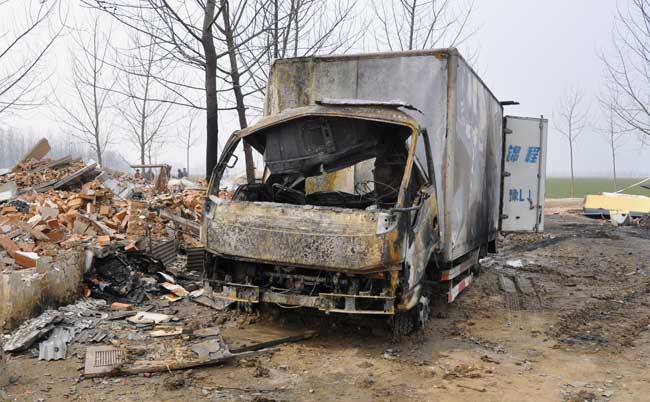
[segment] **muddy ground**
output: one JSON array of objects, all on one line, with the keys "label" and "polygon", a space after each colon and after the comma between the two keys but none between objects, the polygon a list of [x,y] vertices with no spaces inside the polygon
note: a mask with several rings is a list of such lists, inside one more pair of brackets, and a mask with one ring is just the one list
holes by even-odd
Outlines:
[{"label": "muddy ground", "polygon": [[423,330],[396,342],[380,320],[364,321],[301,314],[292,310],[258,314],[216,312],[189,302],[177,302],[178,316],[195,326],[245,327],[249,325],[279,325],[289,328],[305,328],[319,331],[318,337],[298,343],[281,345],[276,352],[218,366],[170,373],[99,379],[81,379],[84,349],[78,346],[66,360],[46,362],[25,356],[11,358],[12,384],[0,392],[0,400],[37,401],[296,401],[650,401],[650,230],[617,226],[572,215],[548,215],[544,235],[509,235],[502,239],[500,253],[483,262],[482,274],[453,305],[437,304],[432,317]]}]

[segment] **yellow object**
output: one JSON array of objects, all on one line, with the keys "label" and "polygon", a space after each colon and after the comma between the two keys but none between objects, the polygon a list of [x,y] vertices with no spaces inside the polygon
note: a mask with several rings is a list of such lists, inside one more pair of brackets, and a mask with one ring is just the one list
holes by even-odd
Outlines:
[{"label": "yellow object", "polygon": [[634,195],[615,193],[603,193],[600,195],[586,195],[584,202],[584,211],[586,215],[601,214],[627,214],[638,215],[650,213],[650,197],[638,195]]}]

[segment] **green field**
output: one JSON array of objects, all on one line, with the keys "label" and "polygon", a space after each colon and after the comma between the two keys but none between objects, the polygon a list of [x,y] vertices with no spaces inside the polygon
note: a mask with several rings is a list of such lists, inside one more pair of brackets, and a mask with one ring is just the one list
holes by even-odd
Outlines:
[{"label": "green field", "polygon": [[[575,197],[583,197],[587,194],[598,194],[602,192],[613,192],[614,188],[613,179],[609,178],[575,178]],[[570,191],[570,178],[556,178],[546,178],[546,198],[567,198],[571,196]],[[621,189],[643,180],[643,178],[622,178],[617,180],[618,188]],[[650,196],[650,190],[637,186],[625,191],[626,194],[636,194]],[[650,180],[642,184],[650,186]]]}]

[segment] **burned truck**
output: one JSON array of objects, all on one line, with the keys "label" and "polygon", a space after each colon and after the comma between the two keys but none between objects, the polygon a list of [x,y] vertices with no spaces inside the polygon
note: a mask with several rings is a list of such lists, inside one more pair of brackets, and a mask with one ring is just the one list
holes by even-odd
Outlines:
[{"label": "burned truck", "polygon": [[[234,133],[226,143],[210,180],[202,227],[202,239],[210,256],[205,273],[219,297],[232,302],[313,308],[329,313],[388,315],[398,333],[409,332],[425,319],[430,300],[442,294],[451,303],[474,278],[480,257],[496,250],[496,237],[506,218],[519,230],[541,230],[546,119],[517,119],[522,135],[515,134],[503,114],[503,106],[455,49],[283,59],[272,63],[265,99],[264,116],[256,124]],[[229,197],[218,197],[228,171],[242,159],[241,144],[248,145],[263,157],[264,174],[257,180],[237,186]],[[538,146],[535,156],[536,177],[526,165],[526,177],[518,177],[516,165],[503,157],[516,146],[518,138]]]}]

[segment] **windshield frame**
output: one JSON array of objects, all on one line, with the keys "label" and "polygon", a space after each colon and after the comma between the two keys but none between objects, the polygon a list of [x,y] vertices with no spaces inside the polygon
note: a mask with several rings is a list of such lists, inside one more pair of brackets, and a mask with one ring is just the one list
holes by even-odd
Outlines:
[{"label": "windshield frame", "polygon": [[[242,141],[246,142],[246,137],[239,136],[239,131],[235,131],[228,139],[217,164],[213,170],[208,186],[206,200],[210,200],[210,196],[214,195],[218,197],[218,192],[220,188],[220,184],[226,169],[240,142]],[[415,128],[408,125],[403,125],[396,122],[385,122],[388,124],[392,124],[408,128],[412,132],[409,136],[410,141],[407,158],[395,208],[404,208],[408,186],[409,186],[415,159],[415,151],[417,146],[418,138],[420,134],[427,137],[419,128]],[[358,117],[359,120],[373,120],[368,118]],[[212,192],[216,187],[217,193]],[[424,140],[428,143],[428,137]],[[287,121],[277,123],[282,124]],[[409,142],[408,139],[405,144]]]}]

